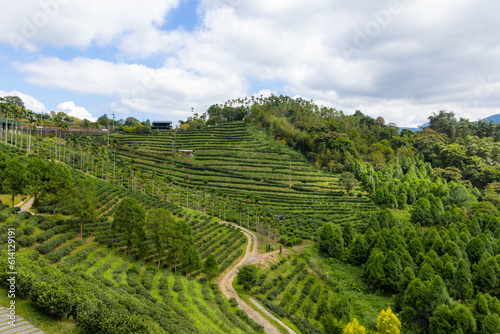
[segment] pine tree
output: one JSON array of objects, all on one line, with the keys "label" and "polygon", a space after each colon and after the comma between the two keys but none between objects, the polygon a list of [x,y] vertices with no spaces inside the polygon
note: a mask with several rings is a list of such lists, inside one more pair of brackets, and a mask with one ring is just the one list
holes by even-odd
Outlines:
[{"label": "pine tree", "polygon": [[146,216],[145,210],[139,205],[136,199],[129,197],[125,197],[116,207],[112,228],[122,232],[125,232],[125,236],[127,244],[127,255],[131,256],[130,255],[131,250],[132,246],[132,242],[134,235],[141,231],[142,231],[144,224]]},{"label": "pine tree", "polygon": [[388,287],[388,289],[394,292],[397,291],[397,286],[402,274],[403,269],[402,268],[401,262],[397,253],[391,250],[387,254],[385,263],[384,267],[385,277],[384,285]]},{"label": "pine tree", "polygon": [[431,284],[429,290],[429,299],[431,303],[431,309],[434,310],[440,305],[444,304],[448,305],[451,303],[451,299],[449,295],[445,284],[443,280],[439,275],[435,275],[431,281]]},{"label": "pine tree", "polygon": [[215,256],[212,254],[210,254],[205,261],[203,269],[203,272],[206,276],[209,281],[209,282],[219,274],[219,269]]},{"label": "pine tree", "polygon": [[366,334],[366,330],[365,327],[360,324],[356,318],[355,318],[349,323],[348,323],[344,329],[343,334]]},{"label": "pine tree", "polygon": [[365,277],[366,281],[374,287],[380,289],[384,285],[385,279],[385,273],[384,268],[386,259],[382,251],[375,247],[371,252],[367,262],[366,261],[365,273]]},{"label": "pine tree", "polygon": [[401,323],[394,313],[392,311],[390,307],[386,310],[382,310],[378,316],[377,321],[377,333],[384,334],[400,334],[401,328]]},{"label": "pine tree", "polygon": [[470,309],[464,305],[458,303],[452,311],[452,314],[454,326],[456,330],[460,329],[464,333],[474,333],[477,328],[476,322],[472,313]]},{"label": "pine tree", "polygon": [[496,334],[500,333],[500,318],[497,314],[493,313],[490,313],[484,317],[484,319],[482,323],[482,333],[487,334]]},{"label": "pine tree", "polygon": [[429,315],[430,303],[428,293],[430,282],[424,282],[418,278],[417,278],[408,285],[403,298],[401,317],[402,321],[409,327],[412,332],[426,332],[428,328],[430,313]]},{"label": "pine tree", "polygon": [[368,247],[367,243],[366,243],[364,235],[360,234],[355,237],[354,241],[351,246],[349,252],[349,261],[354,264],[356,265],[360,265],[365,263],[368,257],[367,255]]},{"label": "pine tree", "polygon": [[486,256],[480,260],[478,266],[478,270],[476,274],[476,278],[477,286],[483,291],[487,292],[491,291],[495,289],[499,286],[500,277],[500,269],[497,262],[493,256],[487,256],[490,254],[486,253],[482,255]]},{"label": "pine tree", "polygon": [[418,278],[425,282],[425,280],[429,281],[434,277],[435,273],[434,269],[433,269],[429,263],[425,262],[424,263],[419,271]]},{"label": "pine tree", "polygon": [[471,298],[473,293],[473,284],[471,278],[471,274],[470,269],[468,263],[464,259],[460,259],[460,260],[454,274],[453,281],[453,287],[452,291],[453,296],[457,299],[463,300],[467,300]]},{"label": "pine tree", "polygon": [[431,333],[436,334],[448,334],[452,333],[453,325],[452,327],[453,321],[453,317],[451,311],[447,305],[439,305],[436,309],[433,315],[430,319],[429,329]]}]

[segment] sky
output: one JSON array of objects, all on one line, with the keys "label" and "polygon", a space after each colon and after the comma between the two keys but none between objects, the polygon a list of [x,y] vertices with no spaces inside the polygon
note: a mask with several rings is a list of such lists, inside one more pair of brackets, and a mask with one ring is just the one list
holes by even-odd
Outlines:
[{"label": "sky", "polygon": [[132,0],[32,0],[14,1],[0,0],[4,3],[0,25],[0,96],[18,95],[32,111],[63,111],[73,116],[94,120],[105,113],[118,119],[132,116],[140,119],[179,121],[192,115],[191,110],[200,114],[213,104],[247,96],[285,95],[313,100],[317,105],[335,108],[351,115],[357,109],[375,118],[379,116],[400,126],[417,126],[426,122],[429,115],[445,110],[474,121],[500,112],[500,2],[491,0],[476,1],[468,0],[397,0],[393,1],[363,0],[342,1],[338,0],[150,0],[143,2]]}]

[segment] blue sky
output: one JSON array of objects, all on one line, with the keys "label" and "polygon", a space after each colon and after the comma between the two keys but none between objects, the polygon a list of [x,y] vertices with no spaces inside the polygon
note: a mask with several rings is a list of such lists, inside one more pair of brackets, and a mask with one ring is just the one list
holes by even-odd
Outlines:
[{"label": "blue sky", "polygon": [[115,113],[117,119],[133,116],[139,119],[170,120],[176,122],[189,116],[192,107],[201,114],[212,104],[252,95],[284,94],[313,100],[320,105],[336,108],[350,115],[357,109],[373,117],[379,116],[400,126],[416,126],[426,122],[428,116],[441,110],[454,111],[457,116],[476,120],[500,112],[500,68],[499,3],[491,0],[483,1],[480,6],[471,0],[444,0],[437,3],[429,0],[383,1],[364,0],[346,1],[317,0],[311,3],[297,0],[150,0],[145,3],[129,0],[86,1],[56,0],[27,0],[11,3],[5,10],[0,25],[0,95],[19,95],[33,111],[64,111],[81,118],[94,119],[105,113]]}]

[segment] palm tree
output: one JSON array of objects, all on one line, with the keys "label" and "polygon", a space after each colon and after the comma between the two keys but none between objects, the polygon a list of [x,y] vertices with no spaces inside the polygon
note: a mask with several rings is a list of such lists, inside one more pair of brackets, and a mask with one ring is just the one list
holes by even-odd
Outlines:
[{"label": "palm tree", "polygon": [[[219,219],[222,219],[222,206],[220,202],[219,203]],[[225,195],[221,192],[218,192],[219,201],[222,201],[222,197]]]},{"label": "palm tree", "polygon": [[100,153],[102,161],[102,167],[101,178],[103,181],[104,177],[104,161],[107,156],[107,151],[105,146],[104,145],[101,149]]},{"label": "palm tree", "polygon": [[85,151],[87,155],[86,158],[86,172],[88,175],[88,169],[89,163],[87,161],[91,153],[92,141],[89,136],[88,138],[87,136],[85,143],[84,142],[85,147]]},{"label": "palm tree", "polygon": [[207,186],[209,182],[209,181],[205,179],[202,181],[204,186],[203,185],[204,191],[204,200],[203,202],[205,203],[204,208],[204,213],[206,213],[206,202],[205,204],[206,198],[206,194]]},{"label": "palm tree", "polygon": [[116,138],[113,138],[112,142],[113,148],[113,156],[114,154],[113,161],[113,183],[116,183],[115,174],[116,155],[116,147],[118,142]]},{"label": "palm tree", "polygon": [[268,237],[269,240],[270,238],[270,229],[271,223],[271,219],[268,215],[267,220],[268,234],[267,238]]},{"label": "palm tree", "polygon": [[97,166],[98,158],[97,158],[99,154],[100,150],[99,146],[93,145],[91,149],[92,156],[94,157],[92,160],[92,167],[91,174],[94,174],[95,177],[97,173],[95,172],[94,171],[94,162],[96,162],[96,168]]},{"label": "palm tree", "polygon": [[68,144],[67,137],[68,124],[61,122],[60,125],[64,131],[64,144],[65,142],[63,156],[62,162],[66,160],[66,149]]},{"label": "palm tree", "polygon": [[52,134],[50,134],[48,135],[49,139],[49,160],[52,160],[52,144],[51,144],[53,140],[54,135]]},{"label": "palm tree", "polygon": [[167,181],[167,185],[169,189],[168,201],[171,202],[171,194],[173,183],[173,177],[171,176],[167,176],[166,181]]},{"label": "palm tree", "polygon": [[255,200],[254,198],[254,202],[256,209],[256,231],[258,234],[258,219],[259,209],[258,204],[259,200],[257,197]]},{"label": "palm tree", "polygon": [[228,199],[228,195],[227,194],[223,194],[222,199],[223,197],[224,207],[224,222],[226,219],[226,203]]},{"label": "palm tree", "polygon": [[247,225],[247,229],[249,229],[249,210],[250,204],[252,200],[252,198],[250,194],[246,194],[246,200],[248,212],[248,218]]},{"label": "palm tree", "polygon": [[183,177],[185,178],[186,188],[186,208],[189,208],[188,204],[189,202],[189,186],[188,188],[189,182],[190,180],[188,176]]},{"label": "palm tree", "polygon": [[152,196],[155,197],[155,179],[157,175],[156,171],[152,171],[151,175],[152,185]]},{"label": "palm tree", "polygon": [[216,190],[214,189],[210,189],[209,191],[211,195],[212,201],[212,216],[214,216],[214,197],[216,193]]},{"label": "palm tree", "polygon": [[136,161],[134,159],[130,159],[129,162],[129,167],[132,172],[133,176],[132,186],[132,190],[136,189],[135,188],[135,172],[136,166],[135,168]]},{"label": "palm tree", "polygon": [[200,211],[200,192],[204,189],[200,186],[197,186],[196,188],[196,192],[198,199],[198,211]]},{"label": "palm tree", "polygon": [[243,207],[243,205],[241,201],[239,201],[237,205],[237,209],[239,213],[239,224],[241,227],[241,214]]}]

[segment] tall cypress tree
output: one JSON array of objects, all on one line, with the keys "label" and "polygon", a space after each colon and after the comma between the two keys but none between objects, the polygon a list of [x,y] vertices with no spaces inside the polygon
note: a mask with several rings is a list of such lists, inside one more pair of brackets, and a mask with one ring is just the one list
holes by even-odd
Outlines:
[{"label": "tall cypress tree", "polygon": [[454,274],[453,279],[453,287],[452,292],[453,296],[457,299],[464,300],[471,299],[473,292],[473,286],[471,277],[472,277],[470,269],[468,263],[464,259],[460,259],[457,267]]}]

